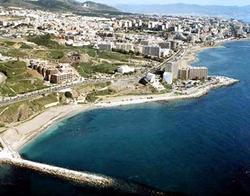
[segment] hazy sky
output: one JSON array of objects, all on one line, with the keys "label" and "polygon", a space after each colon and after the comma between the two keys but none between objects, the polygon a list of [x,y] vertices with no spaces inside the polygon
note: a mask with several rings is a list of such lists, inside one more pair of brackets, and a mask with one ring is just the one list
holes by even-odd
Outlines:
[{"label": "hazy sky", "polygon": [[[238,6],[246,5],[250,5],[250,0],[92,0],[96,2],[103,3],[112,5],[119,4],[160,4],[179,3],[184,3],[192,4],[211,5],[240,5]],[[81,0],[79,1],[83,1],[85,0]]]}]

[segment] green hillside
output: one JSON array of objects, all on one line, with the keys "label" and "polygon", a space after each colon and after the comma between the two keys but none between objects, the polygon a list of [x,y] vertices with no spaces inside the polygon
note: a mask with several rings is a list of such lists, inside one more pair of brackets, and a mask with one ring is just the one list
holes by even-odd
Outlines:
[{"label": "green hillside", "polygon": [[100,13],[103,12],[112,13],[112,12],[116,13],[120,11],[119,10],[110,6],[104,4],[96,3],[91,1],[87,1],[83,3],[73,0],[0,0],[0,5],[3,6],[7,7],[7,6],[28,8],[33,9],[51,10],[54,11],[68,11],[80,13],[84,14],[85,13],[95,13],[96,11]]}]

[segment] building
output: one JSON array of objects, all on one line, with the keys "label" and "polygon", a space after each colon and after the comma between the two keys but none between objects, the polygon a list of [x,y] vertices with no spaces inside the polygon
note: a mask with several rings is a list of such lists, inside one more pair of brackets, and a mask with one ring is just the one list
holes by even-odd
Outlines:
[{"label": "building", "polygon": [[191,67],[191,66],[187,68],[183,68],[179,69],[178,74],[178,79],[183,80],[206,80],[208,77],[208,68],[206,67]]},{"label": "building", "polygon": [[115,48],[118,50],[129,52],[130,51],[134,51],[134,45],[129,43],[116,43]]},{"label": "building", "polygon": [[48,68],[45,73],[45,78],[44,79],[48,81],[52,80],[51,79],[51,76],[58,73],[59,71],[57,69],[53,68]]},{"label": "building", "polygon": [[163,42],[159,43],[159,46],[163,49],[171,49],[171,42]]},{"label": "building", "polygon": [[147,73],[147,75],[145,77],[146,81],[152,83],[156,81],[156,75],[152,73]]},{"label": "building", "polygon": [[133,73],[135,70],[135,69],[136,68],[130,67],[127,65],[121,65],[123,66],[120,66],[117,68],[117,72],[123,74]]},{"label": "building", "polygon": [[187,68],[181,68],[180,70],[179,68],[178,75],[178,79],[183,80],[188,80],[189,78],[189,69]]},{"label": "building", "polygon": [[57,73],[59,74],[55,74],[51,75],[50,80],[51,83],[59,84],[65,82],[72,81],[73,79],[73,74],[71,73]]},{"label": "building", "polygon": [[170,49],[161,49],[160,55],[161,57],[165,57],[169,55],[170,53]]},{"label": "building", "polygon": [[102,50],[112,50],[113,46],[114,47],[113,43],[101,43],[97,45],[97,49]]},{"label": "building", "polygon": [[192,80],[207,80],[208,76],[208,68],[206,67],[189,67],[189,79]]},{"label": "building", "polygon": [[170,72],[164,72],[163,76],[163,80],[168,84],[172,84],[173,82],[173,74]]},{"label": "building", "polygon": [[159,46],[143,46],[143,50],[141,51],[143,51],[143,55],[154,57],[156,57],[160,58],[161,54],[161,50]]},{"label": "building", "polygon": [[179,67],[177,62],[173,62],[171,63],[167,63],[165,67],[165,71],[167,72],[171,72],[173,75],[173,79],[178,79],[178,75]]}]

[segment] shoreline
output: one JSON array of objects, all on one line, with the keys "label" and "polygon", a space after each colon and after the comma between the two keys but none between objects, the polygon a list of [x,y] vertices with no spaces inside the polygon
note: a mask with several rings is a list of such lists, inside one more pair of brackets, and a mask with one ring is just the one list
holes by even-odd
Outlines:
[{"label": "shoreline", "polygon": [[85,112],[96,109],[100,109],[116,107],[128,105],[134,105],[153,102],[162,101],[166,101],[166,102],[179,100],[199,98],[209,93],[213,89],[225,86],[229,86],[239,82],[238,80],[233,79],[224,77],[228,80],[219,82],[218,84],[210,84],[204,88],[198,89],[194,92],[187,95],[176,95],[172,93],[163,94],[142,95],[123,96],[107,98],[106,100],[92,104],[83,104],[85,105],[76,104],[61,106],[50,108],[37,116],[30,120],[8,129],[0,135],[4,143],[4,147],[8,146],[10,148],[14,151],[19,151],[28,143],[33,141],[43,133],[51,126],[64,120],[74,116],[80,113]]},{"label": "shoreline", "polygon": [[[4,132],[0,134],[0,140],[4,148],[5,147],[10,148],[15,151],[20,151],[25,145],[34,140],[47,130],[51,126],[57,123],[74,116],[80,113],[85,112],[90,110],[106,108],[122,106],[129,105],[133,105],[152,102],[163,101],[173,101],[178,100],[198,98],[203,96],[209,93],[213,89],[225,86],[232,85],[240,81],[230,78],[226,78],[230,80],[228,81],[221,82],[217,84],[207,86],[201,89],[196,89],[196,92],[191,93],[187,95],[176,95],[172,93],[163,94],[141,95],[137,95],[113,97],[108,98],[103,101],[93,104],[76,104],[60,106],[49,108],[40,114],[31,119],[9,128]],[[197,58],[198,53],[210,48],[214,48],[219,47],[224,43],[233,41],[237,41],[248,40],[249,38],[237,40],[233,39],[229,40],[224,40],[218,43],[214,46],[209,47],[205,46],[198,46],[191,48],[186,57],[183,57],[181,64],[184,66],[187,64],[192,64]]]}]

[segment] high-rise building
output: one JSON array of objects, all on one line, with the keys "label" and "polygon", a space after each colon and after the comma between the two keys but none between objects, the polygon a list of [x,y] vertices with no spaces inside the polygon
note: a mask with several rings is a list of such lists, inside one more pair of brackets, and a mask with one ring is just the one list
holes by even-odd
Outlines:
[{"label": "high-rise building", "polygon": [[167,72],[171,72],[173,75],[173,79],[178,79],[178,73],[179,67],[177,62],[173,62],[171,63],[167,63],[165,67],[165,71]]},{"label": "high-rise building", "polygon": [[161,54],[161,51],[159,46],[143,46],[143,54],[149,56],[153,57],[157,57],[159,58]]},{"label": "high-rise building", "polygon": [[178,79],[183,80],[188,80],[189,78],[189,69],[187,68],[182,68],[180,69],[179,70],[178,75]]},{"label": "high-rise building", "polygon": [[190,67],[189,70],[189,79],[194,80],[206,80],[208,77],[208,68],[206,67]]},{"label": "high-rise building", "polygon": [[164,72],[163,77],[164,81],[168,83],[166,84],[172,84],[173,82],[173,74],[170,72]]}]

